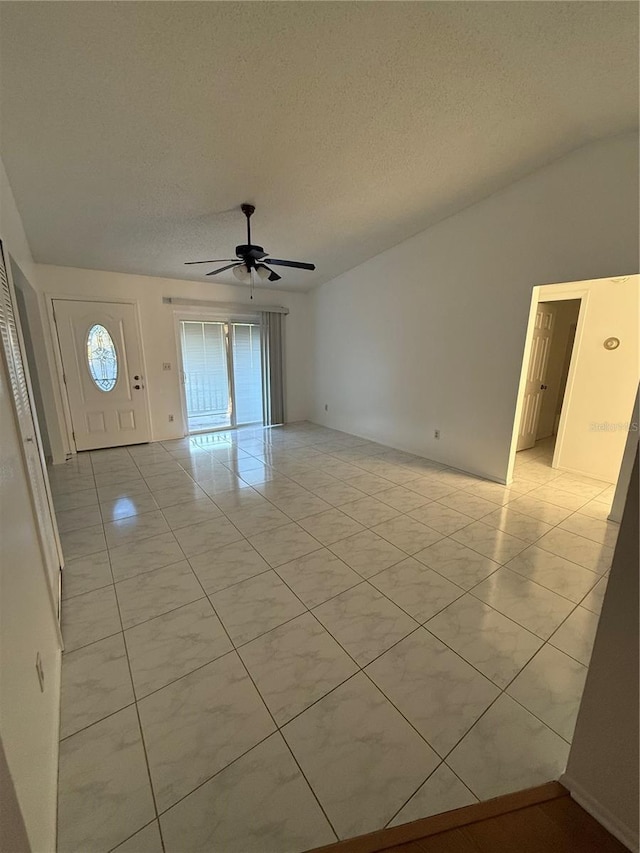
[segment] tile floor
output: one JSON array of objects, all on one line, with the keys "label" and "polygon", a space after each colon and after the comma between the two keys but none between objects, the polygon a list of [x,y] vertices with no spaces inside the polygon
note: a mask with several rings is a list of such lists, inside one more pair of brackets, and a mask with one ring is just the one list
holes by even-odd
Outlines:
[{"label": "tile floor", "polygon": [[63,607],[64,654],[60,756],[59,851],[139,853],[293,853],[557,778],[564,769],[618,527],[606,520],[614,487],[551,469],[548,442],[519,454],[514,483],[507,488],[390,448],[308,423],[269,430],[254,428],[84,454],[50,472],[65,556]]}]

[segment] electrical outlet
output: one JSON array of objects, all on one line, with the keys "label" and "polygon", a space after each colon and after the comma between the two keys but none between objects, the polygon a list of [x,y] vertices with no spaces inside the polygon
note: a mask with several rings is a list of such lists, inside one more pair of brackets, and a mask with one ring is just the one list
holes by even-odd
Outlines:
[{"label": "electrical outlet", "polygon": [[174,416],[173,414],[169,414],[168,419],[170,423],[174,422]]},{"label": "electrical outlet", "polygon": [[163,371],[170,371],[171,369],[171,363],[164,362],[162,366]]},{"label": "electrical outlet", "polygon": [[44,692],[44,670],[42,661],[41,656],[39,652],[37,652],[36,661],[35,666],[41,692]]},{"label": "electrical outlet", "polygon": [[324,410],[328,412],[329,409],[328,404],[325,403],[324,408]]},{"label": "electrical outlet", "polygon": [[434,432],[434,438],[436,439],[440,439],[440,431],[439,429],[435,429]]}]

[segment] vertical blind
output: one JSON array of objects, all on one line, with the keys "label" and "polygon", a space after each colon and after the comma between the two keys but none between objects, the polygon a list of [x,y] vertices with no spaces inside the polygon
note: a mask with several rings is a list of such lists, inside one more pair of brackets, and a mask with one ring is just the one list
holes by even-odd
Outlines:
[{"label": "vertical blind", "polygon": [[226,345],[224,324],[216,322],[202,322],[182,321],[182,332],[183,364],[185,376],[185,390],[188,415],[221,414],[229,411],[230,403]]},{"label": "vertical blind", "polygon": [[261,312],[261,340],[263,373],[262,378],[263,412],[263,421],[265,425],[277,425],[285,422],[284,388],[284,368],[283,314],[274,312]]},{"label": "vertical blind", "polygon": [[262,383],[260,333],[260,327],[256,324],[231,324],[233,373],[234,383],[236,424],[258,423],[262,421]]}]

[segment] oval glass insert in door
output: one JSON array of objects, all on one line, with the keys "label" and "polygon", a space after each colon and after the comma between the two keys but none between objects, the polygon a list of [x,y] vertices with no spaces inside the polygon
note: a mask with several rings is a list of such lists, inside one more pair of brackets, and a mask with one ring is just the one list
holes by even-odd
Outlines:
[{"label": "oval glass insert in door", "polygon": [[118,358],[114,342],[106,328],[100,324],[94,324],[89,330],[87,337],[87,363],[92,380],[98,389],[104,392],[109,392],[115,387],[118,377]]}]

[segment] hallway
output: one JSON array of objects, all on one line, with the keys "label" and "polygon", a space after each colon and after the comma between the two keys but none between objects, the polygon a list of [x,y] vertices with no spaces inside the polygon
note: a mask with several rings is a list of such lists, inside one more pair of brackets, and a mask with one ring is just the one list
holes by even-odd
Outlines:
[{"label": "hallway", "polygon": [[614,487],[550,469],[544,447],[518,453],[514,483],[509,488],[347,434],[306,423],[271,429],[254,428],[83,454],[50,472],[64,552],[63,617],[64,638],[59,818],[59,852],[192,853],[217,849],[230,853],[294,853],[556,779],[564,770],[618,528],[606,520]]}]

